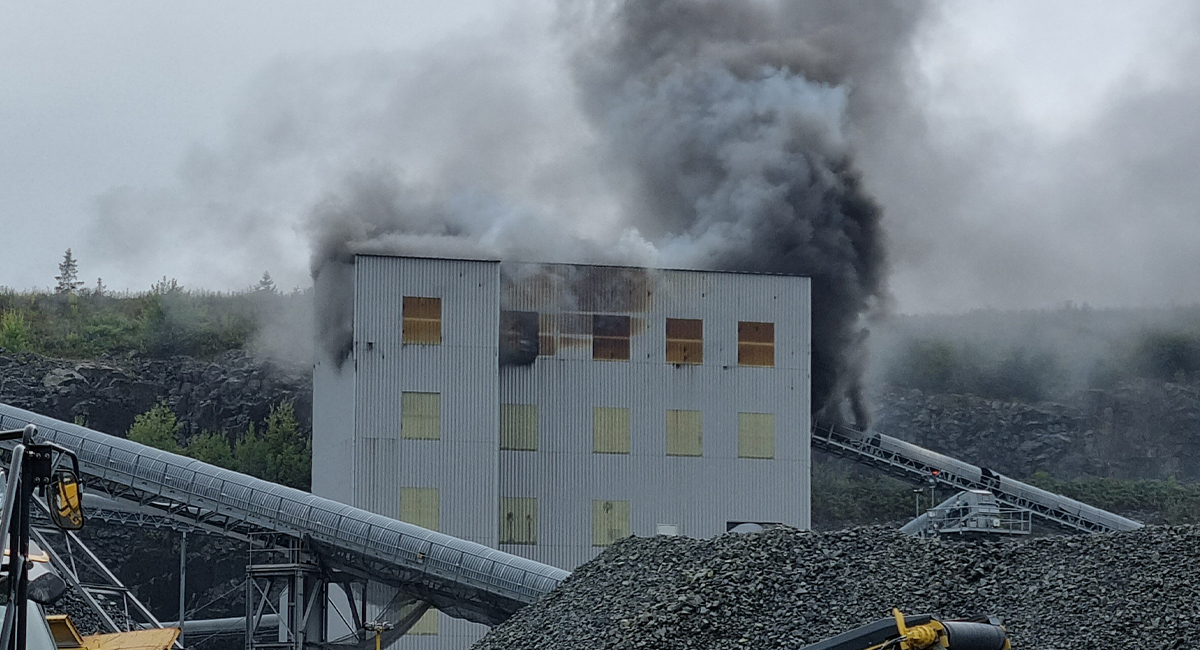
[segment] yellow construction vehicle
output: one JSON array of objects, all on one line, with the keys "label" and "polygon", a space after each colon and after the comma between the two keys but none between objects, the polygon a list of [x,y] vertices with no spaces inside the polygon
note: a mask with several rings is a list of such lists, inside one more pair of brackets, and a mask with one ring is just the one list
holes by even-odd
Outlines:
[{"label": "yellow construction vehicle", "polygon": [[31,424],[22,430],[0,431],[0,442],[15,442],[10,452],[11,460],[6,470],[0,468],[0,486],[3,490],[0,512],[0,548],[4,549],[0,572],[0,650],[167,650],[173,646],[180,633],[178,628],[145,629],[109,634],[81,635],[67,616],[46,616],[41,605],[52,603],[66,591],[65,582],[52,571],[48,554],[30,542],[30,521],[35,493],[46,499],[50,519],[57,528],[70,531],[79,530],[85,524],[78,458],[73,452],[57,444],[36,442],[36,427]]},{"label": "yellow construction vehicle", "polygon": [[802,650],[1008,650],[1010,646],[1005,629],[996,620],[978,619],[954,621],[939,621],[929,615],[905,616],[897,609],[893,609],[892,617],[873,622],[824,641],[804,647]]}]

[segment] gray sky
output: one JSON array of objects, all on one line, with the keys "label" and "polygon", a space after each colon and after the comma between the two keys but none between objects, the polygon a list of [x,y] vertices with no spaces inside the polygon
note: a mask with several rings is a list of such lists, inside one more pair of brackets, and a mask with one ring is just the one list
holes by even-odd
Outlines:
[{"label": "gray sky", "polygon": [[[578,111],[554,23],[553,0],[461,0],[455,3],[377,2],[25,3],[0,10],[0,235],[10,256],[0,270],[0,285],[23,288],[51,286],[64,248],[72,247],[89,284],[100,275],[111,288],[145,289],[160,276],[176,277],[187,287],[227,290],[247,287],[268,269],[284,287],[308,285],[308,214],[350,172],[387,167],[415,184],[450,177],[461,187],[476,184],[481,194],[585,223],[578,230],[605,230],[616,209],[602,178],[554,171],[585,169],[590,134]],[[910,76],[915,112],[860,129],[855,144],[866,183],[883,204],[892,243],[892,288],[899,311],[959,311],[976,307],[1044,307],[1070,300],[1107,306],[1200,302],[1200,72],[1200,16],[1188,0],[1043,2],[1009,1],[948,3],[931,16],[917,39]]]}]

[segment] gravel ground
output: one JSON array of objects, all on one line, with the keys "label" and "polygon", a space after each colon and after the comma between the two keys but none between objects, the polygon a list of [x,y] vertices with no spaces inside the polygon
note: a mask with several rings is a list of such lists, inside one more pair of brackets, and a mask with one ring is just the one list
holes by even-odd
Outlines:
[{"label": "gravel ground", "polygon": [[932,613],[949,619],[984,614],[1002,617],[1015,650],[1075,650],[1085,648],[1200,648],[1200,528],[1190,527],[1149,527],[1132,533],[1050,537],[1012,542],[959,542],[910,538],[888,528],[872,527],[816,534],[785,528],[705,540],[667,537],[625,539],[573,573],[558,589],[496,628],[474,646],[474,650],[553,650],[611,648],[795,649],[883,617],[895,606],[909,614]]}]

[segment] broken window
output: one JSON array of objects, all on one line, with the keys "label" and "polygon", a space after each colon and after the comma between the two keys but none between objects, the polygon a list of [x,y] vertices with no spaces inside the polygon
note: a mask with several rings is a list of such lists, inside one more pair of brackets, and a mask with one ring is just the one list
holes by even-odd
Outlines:
[{"label": "broken window", "polygon": [[501,311],[500,319],[499,361],[501,365],[529,365],[535,361],[539,353],[539,321],[537,312],[513,311]]},{"label": "broken window", "polygon": [[592,317],[593,359],[598,360],[630,360],[630,339],[631,325],[629,316],[607,315],[596,315]]},{"label": "broken window", "polygon": [[703,321],[699,319],[675,319],[667,318],[666,323],[666,359],[667,363],[684,364],[701,364],[703,360]]},{"label": "broken window", "polygon": [[745,366],[774,367],[774,323],[752,322],[738,322],[738,365]]},{"label": "broken window", "polygon": [[402,310],[402,342],[406,344],[423,344],[438,345],[442,344],[441,321],[441,299],[429,297],[416,297],[404,296]]}]

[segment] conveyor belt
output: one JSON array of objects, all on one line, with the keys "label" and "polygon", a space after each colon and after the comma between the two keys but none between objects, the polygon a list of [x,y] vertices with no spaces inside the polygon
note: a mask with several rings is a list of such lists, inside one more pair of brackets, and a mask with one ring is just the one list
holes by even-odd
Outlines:
[{"label": "conveyor belt", "polygon": [[0,403],[0,429],[19,429],[32,422],[39,428],[39,440],[55,442],[77,452],[87,489],[202,528],[245,538],[275,535],[303,539],[315,545],[332,567],[396,587],[450,615],[485,624],[496,624],[506,619],[520,607],[537,599],[568,576],[566,571],[309,494],[17,408]]},{"label": "conveyor belt", "polygon": [[1026,484],[1013,479],[880,433],[864,433],[840,426],[818,424],[812,432],[811,443],[814,448],[874,466],[902,479],[923,482],[933,478],[940,484],[957,490],[982,489],[992,492],[1001,504],[1028,510],[1041,520],[1071,530],[1095,533],[1126,531],[1141,528],[1141,523]]}]

